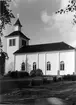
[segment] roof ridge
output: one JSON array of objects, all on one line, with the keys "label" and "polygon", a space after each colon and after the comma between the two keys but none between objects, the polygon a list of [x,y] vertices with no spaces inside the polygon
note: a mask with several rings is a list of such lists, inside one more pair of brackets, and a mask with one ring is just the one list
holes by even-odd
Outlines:
[{"label": "roof ridge", "polygon": [[60,41],[62,42],[57,42],[53,43],[55,42],[51,43],[47,43],[37,44],[33,45],[35,44],[31,45],[27,45],[30,46],[38,46],[36,45],[40,46],[38,45],[44,45],[55,44],[62,43],[66,43],[64,42]]}]

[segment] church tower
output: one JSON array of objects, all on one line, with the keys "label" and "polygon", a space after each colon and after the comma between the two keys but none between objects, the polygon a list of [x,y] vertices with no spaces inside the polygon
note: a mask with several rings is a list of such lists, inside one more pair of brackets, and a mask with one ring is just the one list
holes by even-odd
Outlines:
[{"label": "church tower", "polygon": [[6,64],[6,73],[9,71],[14,71],[15,70],[14,67],[14,57],[13,53],[21,48],[21,47],[29,45],[29,41],[30,39],[24,35],[21,31],[22,26],[19,19],[19,15],[17,18],[17,20],[14,25],[14,31],[8,35],[6,37],[5,35],[7,42],[7,52],[9,59]]}]

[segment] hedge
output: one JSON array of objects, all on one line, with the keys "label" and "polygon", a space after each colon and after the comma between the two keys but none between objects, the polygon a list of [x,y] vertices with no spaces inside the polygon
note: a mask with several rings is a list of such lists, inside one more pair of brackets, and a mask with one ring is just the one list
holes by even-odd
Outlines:
[{"label": "hedge", "polygon": [[43,73],[41,69],[35,69],[37,70],[32,70],[30,73],[31,78],[32,77],[39,76],[43,76]]}]

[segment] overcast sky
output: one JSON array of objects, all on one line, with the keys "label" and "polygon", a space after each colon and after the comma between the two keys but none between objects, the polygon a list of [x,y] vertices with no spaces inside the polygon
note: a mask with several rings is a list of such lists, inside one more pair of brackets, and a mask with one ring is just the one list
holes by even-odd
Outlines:
[{"label": "overcast sky", "polygon": [[[4,31],[4,35],[8,35],[10,33],[14,31],[14,27],[13,25],[17,19],[17,14],[19,14],[19,16],[22,26],[23,24],[22,31],[25,35],[31,39],[30,42],[30,44],[36,44],[47,43],[58,42],[63,41],[73,46],[76,46],[76,25],[72,25],[73,16],[75,13],[76,12],[71,12],[64,14],[60,15],[62,14],[55,14],[55,12],[62,8],[64,8],[68,5],[68,1],[70,0],[15,0],[11,5],[12,12],[13,12],[16,18],[12,20],[12,26],[10,26],[6,27],[6,30]],[[3,40],[4,44],[4,49],[6,45],[6,42],[7,41]]]}]

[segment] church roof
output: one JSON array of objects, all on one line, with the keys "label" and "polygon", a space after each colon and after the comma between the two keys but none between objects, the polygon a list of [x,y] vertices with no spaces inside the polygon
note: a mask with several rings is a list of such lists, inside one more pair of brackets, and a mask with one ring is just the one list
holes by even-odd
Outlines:
[{"label": "church roof", "polygon": [[57,43],[52,43],[46,44],[32,45],[24,46],[15,52],[14,54],[28,53],[41,52],[54,51],[68,50],[72,50],[76,49],[71,46],[63,42],[59,42]]},{"label": "church roof", "polygon": [[18,25],[18,26],[22,27],[22,26],[20,22],[19,18],[18,18],[15,24],[14,25],[14,26]]},{"label": "church roof", "polygon": [[15,31],[13,32],[7,36],[4,37],[12,37],[19,36],[27,39],[30,40],[29,38],[24,35],[21,31]]}]

